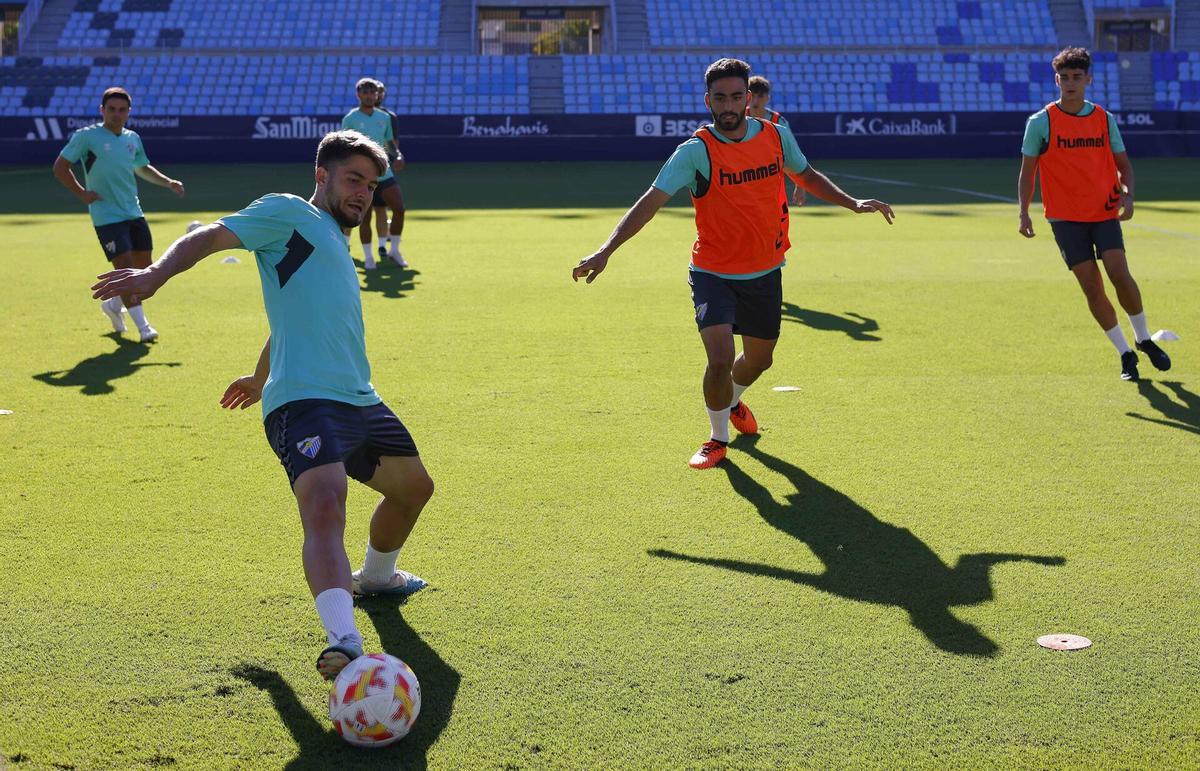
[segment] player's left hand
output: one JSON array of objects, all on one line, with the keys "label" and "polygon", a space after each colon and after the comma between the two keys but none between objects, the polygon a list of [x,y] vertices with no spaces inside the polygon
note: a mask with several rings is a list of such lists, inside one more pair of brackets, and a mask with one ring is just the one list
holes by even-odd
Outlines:
[{"label": "player's left hand", "polygon": [[800,207],[804,206],[806,202],[806,192],[804,188],[798,185],[795,185],[793,191],[791,204],[795,206]]},{"label": "player's left hand", "polygon": [[111,271],[97,276],[98,282],[91,287],[94,299],[104,300],[121,295],[130,296],[135,300],[143,300],[152,296],[163,283],[155,271],[148,268],[144,269],[123,268]]},{"label": "player's left hand", "polygon": [[406,164],[405,163],[403,156],[398,156],[392,163],[392,167],[394,172],[400,172],[404,170]]},{"label": "player's left hand", "polygon": [[169,186],[172,191],[181,197],[185,197],[185,191],[184,184],[178,180],[171,180]]},{"label": "player's left hand", "polygon": [[888,224],[892,224],[894,217],[894,213],[891,207],[885,203],[875,199],[862,199],[855,201],[855,205],[853,210],[857,213],[878,212],[882,214]]},{"label": "player's left hand", "polygon": [[1126,193],[1122,193],[1120,201],[1120,208],[1119,221],[1125,221],[1129,220],[1133,217],[1134,211],[1134,204],[1132,195]]},{"label": "player's left hand", "polygon": [[220,400],[221,407],[232,410],[240,408],[244,409],[258,402],[261,398],[262,386],[253,375],[241,377],[232,382],[227,388]]}]

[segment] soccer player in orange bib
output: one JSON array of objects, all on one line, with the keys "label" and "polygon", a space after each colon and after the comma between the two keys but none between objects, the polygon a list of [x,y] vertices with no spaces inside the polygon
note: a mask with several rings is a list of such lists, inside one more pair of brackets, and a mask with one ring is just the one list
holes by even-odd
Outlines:
[{"label": "soccer player in orange bib", "polygon": [[[889,206],[875,199],[855,199],[809,165],[789,128],[745,115],[750,96],[750,67],[746,62],[724,57],[707,67],[705,102],[714,119],[676,149],[651,186],[628,211],[598,251],[580,260],[571,273],[574,280],[595,281],[617,248],[641,230],[676,192],[688,186],[695,210],[697,237],[693,246],[689,274],[696,321],[708,359],[702,387],[711,426],[710,436],[688,463],[698,470],[713,467],[726,456],[730,421],[740,433],[758,433],[757,420],[740,397],[770,366],[780,331],[782,295],[781,271],[789,245],[789,219],[784,184],[785,174],[819,198],[859,213],[879,211],[890,225],[894,214]],[[735,358],[735,334],[742,336],[742,353]]]},{"label": "soccer player in orange bib", "polygon": [[1060,99],[1028,118],[1022,149],[1022,164],[1018,180],[1020,233],[1029,239],[1035,236],[1029,212],[1036,177],[1040,174],[1044,212],[1066,265],[1075,275],[1085,295],[1092,314],[1121,356],[1121,380],[1138,381],[1138,355],[1130,348],[1106,293],[1097,261],[1101,261],[1133,328],[1136,346],[1158,370],[1167,371],[1172,364],[1167,354],[1151,339],[1138,286],[1128,268],[1120,221],[1133,218],[1134,178],[1132,167],[1113,115],[1084,98],[1086,88],[1092,82],[1090,53],[1084,48],[1066,48],[1054,57],[1055,81],[1060,90]]}]

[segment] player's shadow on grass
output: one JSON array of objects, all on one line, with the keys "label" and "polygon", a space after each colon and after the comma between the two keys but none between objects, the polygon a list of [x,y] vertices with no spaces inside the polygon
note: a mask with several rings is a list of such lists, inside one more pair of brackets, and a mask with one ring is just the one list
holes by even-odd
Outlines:
[{"label": "player's shadow on grass", "polygon": [[[378,261],[376,268],[372,270],[361,270],[363,276],[362,291],[371,292],[378,292],[387,298],[398,299],[405,297],[415,289],[416,284],[415,277],[421,273],[410,268],[402,268],[396,265],[387,257]],[[363,269],[363,263],[358,260],[354,262],[359,269]]]},{"label": "player's shadow on grass", "polygon": [[417,676],[421,687],[421,707],[419,716],[410,734],[397,744],[393,753],[397,767],[423,769],[427,767],[426,755],[429,749],[437,740],[449,721],[461,679],[460,675],[406,622],[400,611],[401,601],[393,597],[380,596],[358,599],[358,606],[365,611],[375,627],[384,651],[406,662]]},{"label": "player's shadow on grass", "polygon": [[[232,670],[232,674],[269,694],[277,712],[299,748],[299,754],[284,767],[290,771],[323,771],[330,769],[427,768],[427,751],[436,741],[448,722],[460,680],[459,674],[442,660],[402,618],[397,601],[372,598],[359,602],[374,624],[382,642],[383,650],[404,660],[417,675],[421,686],[422,703],[418,719],[409,735],[392,746],[375,750],[355,748],[340,739],[326,719],[316,719],[290,686],[278,672],[250,664],[242,664]],[[326,706],[323,702],[317,706],[323,715]]]},{"label": "player's shadow on grass", "polygon": [[909,530],[884,523],[847,496],[817,480],[799,468],[756,447],[757,436],[740,436],[730,446],[743,451],[768,469],[786,477],[797,490],[781,503],[768,490],[728,458],[721,465],[736,492],[752,504],[767,523],[806,544],[825,565],[824,573],[797,571],[765,564],[737,560],[700,557],[663,550],[651,550],[651,555],[790,581],[853,600],[898,607],[907,612],[912,623],[935,647],[954,654],[988,657],[998,654],[999,646],[974,626],[956,617],[949,608],[983,603],[994,598],[989,576],[991,566],[1005,562],[1022,561],[1045,565],[1063,565],[1065,558],[1021,554],[983,553],[960,556],[955,567],[950,567]]},{"label": "player's shadow on grass", "polygon": [[782,316],[784,320],[795,322],[816,330],[843,332],[856,341],[881,341],[880,337],[870,334],[879,330],[879,326],[875,319],[869,318],[853,312],[847,312],[842,316],[816,310],[803,308],[793,303],[782,302]]},{"label": "player's shadow on grass", "polygon": [[140,368],[155,366],[178,367],[180,362],[138,362],[152,350],[150,345],[123,338],[114,333],[105,336],[117,342],[117,348],[113,351],[84,359],[68,370],[50,371],[34,375],[33,378],[48,385],[67,387],[80,387],[82,395],[105,395],[115,391],[112,381],[132,375]]},{"label": "player's shadow on grass", "polygon": [[1139,380],[1138,390],[1148,401],[1150,405],[1167,419],[1147,417],[1135,412],[1126,413],[1131,417],[1141,420],[1177,428],[1200,435],[1200,395],[1188,391],[1181,382],[1163,381],[1162,385],[1171,391],[1171,395],[1158,389],[1153,381]]}]

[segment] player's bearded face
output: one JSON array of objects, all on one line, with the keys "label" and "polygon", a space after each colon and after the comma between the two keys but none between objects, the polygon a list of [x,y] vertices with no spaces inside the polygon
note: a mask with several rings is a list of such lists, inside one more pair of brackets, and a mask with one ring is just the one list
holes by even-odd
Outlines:
[{"label": "player's bearded face", "polygon": [[354,157],[345,163],[326,170],[325,195],[326,208],[342,228],[356,228],[370,211],[372,192],[371,184],[377,175],[374,165],[364,158]]},{"label": "player's bearded face", "polygon": [[706,101],[712,115],[714,123],[720,130],[727,132],[737,130],[744,121],[748,98],[744,79],[733,77],[714,81],[706,96]]}]

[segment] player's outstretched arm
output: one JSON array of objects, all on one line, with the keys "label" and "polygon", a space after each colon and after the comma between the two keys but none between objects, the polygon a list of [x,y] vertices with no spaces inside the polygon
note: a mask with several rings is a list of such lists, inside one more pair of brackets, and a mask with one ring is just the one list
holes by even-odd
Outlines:
[{"label": "player's outstretched arm", "polygon": [[857,213],[879,212],[890,225],[895,217],[892,208],[884,202],[874,199],[857,199],[842,190],[825,175],[809,165],[799,175],[799,179],[794,181],[801,182],[806,190],[821,199],[848,209]]},{"label": "player's outstretched arm", "polygon": [[90,204],[101,199],[100,195],[93,191],[87,190],[80,185],[71,167],[71,162],[61,155],[56,160],[53,166],[53,174],[58,181],[84,204]]},{"label": "player's outstretched arm", "polygon": [[1018,180],[1019,220],[1019,233],[1027,238],[1031,238],[1035,236],[1031,219],[1028,211],[1032,200],[1037,172],[1038,156],[1022,156],[1022,163]]},{"label": "player's outstretched arm", "polygon": [[153,184],[171,189],[174,192],[182,198],[185,194],[185,190],[182,182],[171,178],[163,174],[154,167],[150,165],[135,167],[134,172],[137,176]]},{"label": "player's outstretched arm", "polygon": [[1118,171],[1122,188],[1120,212],[1119,220],[1126,221],[1133,217],[1134,209],[1134,176],[1131,162],[1126,152],[1113,154]]},{"label": "player's outstretched arm", "polygon": [[609,259],[616,249],[640,231],[672,196],[663,191],[651,186],[627,212],[607,240],[597,252],[580,260],[571,273],[574,282],[586,277],[586,283],[590,284],[606,267]]},{"label": "player's outstretched arm", "polygon": [[214,223],[195,230],[176,240],[156,262],[144,269],[118,269],[97,276],[98,282],[91,287],[94,299],[106,299],[120,295],[132,295],[141,300],[150,297],[171,277],[190,268],[209,255],[218,252],[242,247],[241,241],[234,233],[219,223]]},{"label": "player's outstretched arm", "polygon": [[269,374],[270,338],[268,338],[262,350],[253,375],[245,376],[238,378],[229,385],[220,400],[220,405],[227,409],[245,409],[261,400],[262,391]]}]

